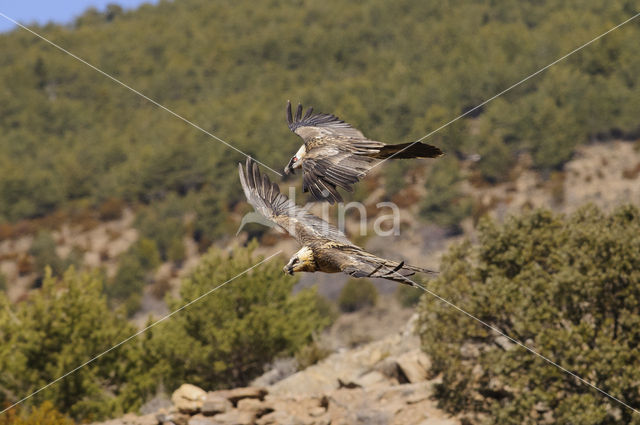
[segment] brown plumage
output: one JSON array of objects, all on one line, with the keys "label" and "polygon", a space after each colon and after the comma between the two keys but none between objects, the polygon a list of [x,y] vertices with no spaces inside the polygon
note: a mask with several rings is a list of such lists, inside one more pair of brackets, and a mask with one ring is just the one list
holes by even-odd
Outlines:
[{"label": "brown plumage", "polygon": [[444,154],[438,147],[418,142],[392,145],[368,139],[358,130],[332,114],[313,114],[313,108],[309,108],[303,117],[303,106],[299,104],[294,117],[290,102],[288,102],[286,111],[289,128],[304,140],[303,144],[284,169],[286,174],[294,173],[296,168],[303,167],[303,192],[310,192],[315,199],[331,202],[342,202],[342,197],[336,188],[340,187],[348,191],[353,191],[352,185],[367,173],[376,159],[436,158]]},{"label": "brown plumage", "polygon": [[268,176],[261,174],[257,164],[249,157],[244,168],[239,163],[239,174],[242,187],[249,203],[263,216],[293,236],[302,246],[283,269],[286,273],[303,272],[317,272],[333,273],[342,272],[354,277],[380,277],[414,286],[408,278],[418,272],[433,274],[433,271],[378,257],[351,243],[341,231],[327,222],[299,207],[281,193],[277,184],[271,182]]}]

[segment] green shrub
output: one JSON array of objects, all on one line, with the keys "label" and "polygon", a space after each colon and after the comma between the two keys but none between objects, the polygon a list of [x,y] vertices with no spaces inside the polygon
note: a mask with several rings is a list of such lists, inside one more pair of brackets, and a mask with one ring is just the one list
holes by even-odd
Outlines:
[{"label": "green shrub", "polygon": [[192,193],[189,197],[191,208],[196,214],[193,224],[192,236],[198,243],[201,252],[205,252],[212,242],[221,236],[228,232],[228,216],[224,200],[224,194],[219,191],[207,186],[197,193]]},{"label": "green shrub", "polygon": [[508,180],[510,170],[515,163],[515,156],[509,147],[502,139],[499,135],[491,134],[485,139],[483,138],[478,149],[480,155],[480,159],[477,166],[485,180],[492,183],[502,182]]},{"label": "green shrub", "polygon": [[70,418],[56,410],[50,401],[44,401],[40,406],[30,409],[22,409],[19,405],[5,413],[0,415],[0,425],[75,425],[75,422]]},{"label": "green shrub", "polygon": [[454,233],[461,232],[460,222],[471,214],[471,202],[469,198],[464,195],[461,190],[460,185],[463,180],[458,161],[454,158],[450,157],[446,157],[437,160],[434,164],[429,173],[425,186],[427,193],[421,205],[420,212],[420,216],[424,219],[446,228]]},{"label": "green shrub", "polygon": [[354,312],[363,308],[376,305],[378,294],[376,287],[367,279],[349,279],[342,289],[339,296],[338,303],[340,310],[344,312]]},{"label": "green shrub", "polygon": [[[507,219],[503,226],[485,219],[481,222],[477,245],[466,242],[451,249],[443,260],[440,276],[427,285],[436,293],[632,406],[640,406],[640,326],[640,212],[637,207],[623,206],[608,215],[592,206],[586,206],[569,217],[557,216],[547,211],[538,211]],[[540,358],[500,337],[470,318],[430,296],[424,296],[419,307],[419,326],[423,349],[433,359],[433,373],[443,376],[437,395],[445,407],[453,412],[480,412],[486,414],[486,422],[506,424],[537,423],[544,419],[560,423],[603,424],[639,422],[633,412],[596,392]]]},{"label": "green shrub", "polygon": [[[265,366],[278,356],[290,356],[311,341],[313,332],[325,328],[330,319],[321,315],[317,307],[317,297],[315,289],[306,289],[292,296],[292,290],[295,280],[283,274],[279,260],[272,260],[239,277],[175,315],[170,321],[153,330],[151,340],[143,345],[156,354],[149,357],[154,375],[171,391],[184,382],[189,382],[207,389],[245,385],[263,372]],[[170,309],[176,309],[239,274],[258,262],[252,255],[253,247],[234,250],[231,254],[213,248],[204,255],[199,265],[182,284],[179,298],[168,298]]]},{"label": "green shrub", "polygon": [[141,297],[144,286],[150,281],[150,272],[157,268],[161,261],[159,252],[154,241],[146,238],[142,238],[132,245],[120,258],[116,274],[112,280],[105,288],[105,292],[112,303],[117,305],[121,304],[124,305],[128,315],[135,313],[140,308]]},{"label": "green shrub", "polygon": [[43,275],[46,267],[50,267],[54,275],[59,275],[65,270],[65,262],[60,258],[56,252],[56,245],[55,241],[50,233],[45,231],[41,231],[35,236],[28,253],[34,257],[34,263],[37,273]]},{"label": "green shrub", "polygon": [[[41,289],[33,292],[28,301],[12,304],[0,292],[0,371],[0,389],[0,405],[12,403],[35,391],[133,334],[135,330],[122,315],[110,311],[102,292],[102,283],[98,273],[77,273],[71,267],[60,280],[52,277],[48,268]],[[139,399],[129,397],[128,381],[143,375],[143,371],[134,369],[138,347],[135,343],[125,345],[103,356],[93,364],[82,368],[24,402],[26,406],[38,405],[49,399],[58,410],[77,419],[98,419],[117,414],[140,405]]]},{"label": "green shrub", "polygon": [[135,224],[142,237],[153,240],[157,246],[160,256],[163,261],[174,261],[178,262],[184,260],[185,252],[182,241],[186,233],[184,224],[185,206],[183,200],[172,194],[163,201],[158,201],[147,208],[142,209],[137,216]]},{"label": "green shrub", "polygon": [[110,198],[106,200],[99,206],[98,211],[100,219],[105,221],[112,220],[120,219],[125,205],[124,201],[114,198]]}]

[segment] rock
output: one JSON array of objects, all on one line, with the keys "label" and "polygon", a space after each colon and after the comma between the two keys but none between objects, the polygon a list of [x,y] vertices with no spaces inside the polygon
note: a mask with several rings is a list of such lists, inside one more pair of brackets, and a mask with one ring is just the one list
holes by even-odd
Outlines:
[{"label": "rock", "polygon": [[382,425],[386,425],[390,423],[392,418],[390,413],[384,411],[373,409],[363,409],[355,412],[356,419],[358,424]]},{"label": "rock", "polygon": [[232,404],[227,398],[216,395],[213,393],[207,393],[202,404],[201,411],[205,416],[210,416],[225,412],[233,408]]},{"label": "rock", "polygon": [[173,393],[171,399],[174,405],[180,412],[193,414],[199,412],[202,406],[204,400],[207,393],[197,386],[189,384],[183,384]]},{"label": "rock", "polygon": [[359,386],[364,387],[370,387],[382,385],[390,385],[390,380],[386,376],[381,373],[377,371],[372,371],[360,377],[355,381]]},{"label": "rock", "polygon": [[230,411],[216,415],[210,419],[213,419],[213,424],[220,425],[249,425],[253,424],[257,416],[252,412],[236,410],[235,409]]},{"label": "rock", "polygon": [[253,398],[240,399],[237,405],[237,410],[253,413],[256,417],[260,417],[265,415],[274,411],[274,408],[269,404]]},{"label": "rock", "polygon": [[389,379],[394,385],[398,383],[405,378],[400,376],[401,374],[397,362],[392,358],[387,358],[375,365],[374,370],[379,372]]},{"label": "rock", "polygon": [[155,416],[158,424],[164,424],[168,422],[168,416],[170,415],[165,412],[164,411],[157,413]]},{"label": "rock", "polygon": [[319,406],[312,409],[308,412],[309,416],[314,417],[318,417],[323,415],[326,413],[326,409],[322,407]]},{"label": "rock", "polygon": [[188,420],[188,425],[218,425],[218,421],[215,419],[211,417],[207,417],[201,414],[197,414],[193,416]]},{"label": "rock", "polygon": [[293,415],[289,413],[282,411],[275,411],[258,419],[255,423],[257,425],[305,425],[305,422]]},{"label": "rock", "polygon": [[188,425],[188,423],[190,416],[182,413],[175,412],[170,414],[160,414],[156,415],[157,423],[164,425]]},{"label": "rock", "polygon": [[264,397],[269,393],[266,389],[262,387],[242,387],[229,390],[223,390],[211,392],[210,394],[223,397],[230,401],[234,406],[237,405],[238,401],[243,399],[250,398],[264,400]]},{"label": "rock", "polygon": [[410,383],[420,382],[426,379],[428,372],[431,367],[431,360],[419,349],[415,349],[403,354],[396,359],[397,364],[404,375]]}]

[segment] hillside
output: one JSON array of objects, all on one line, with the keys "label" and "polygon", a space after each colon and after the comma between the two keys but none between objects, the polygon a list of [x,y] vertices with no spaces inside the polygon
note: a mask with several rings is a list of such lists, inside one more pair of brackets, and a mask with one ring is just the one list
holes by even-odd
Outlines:
[{"label": "hillside", "polygon": [[[462,221],[463,234],[473,235],[474,221],[483,213],[501,219],[510,214],[516,214],[529,208],[550,207],[557,211],[569,213],[586,203],[593,203],[606,210],[625,202],[640,204],[640,152],[634,143],[615,141],[578,147],[573,159],[566,164],[563,172],[558,172],[549,180],[532,168],[528,157],[521,158],[510,182],[494,184],[474,184],[472,164],[462,164],[469,180],[461,184],[461,192],[474,206],[474,214]],[[64,259],[74,252],[82,258],[75,264],[86,268],[104,268],[108,278],[116,279],[120,259],[127,255],[131,247],[141,236],[135,225],[134,214],[128,207],[117,220],[96,221],[88,228],[69,220],[51,232],[57,255]],[[450,235],[446,229],[424,220],[420,215],[420,203],[414,203],[403,208],[401,218],[403,231],[400,236],[382,237],[372,234],[365,241],[366,247],[374,252],[393,257],[399,252],[409,262],[437,269],[440,256],[451,242],[460,239],[460,235]],[[177,293],[181,280],[198,262],[200,255],[197,245],[186,232],[179,235],[185,253],[182,262],[166,261],[156,266],[145,287],[140,309],[135,316],[138,324],[143,325],[148,314],[161,314],[167,311],[162,298],[166,291]],[[34,243],[34,235],[0,240],[0,272],[6,277],[8,296],[12,300],[22,299],[39,278],[38,270],[33,266],[39,261],[30,248]],[[347,277],[335,276],[305,275],[300,278],[299,288],[318,284],[319,292],[335,300]],[[404,182],[404,187],[397,197],[409,199],[429,197],[424,185],[433,165],[426,163],[424,168],[418,170]],[[297,250],[295,240],[269,231],[264,238],[265,244],[256,251],[267,256],[279,249],[291,254]],[[383,199],[384,191],[379,190],[372,193],[363,201],[368,210],[374,214],[370,216],[369,232],[380,210],[375,208],[376,203]],[[228,249],[246,243],[247,234],[243,231],[238,237],[224,239],[217,244]],[[358,215],[354,213],[346,223],[351,236],[359,233]],[[378,283],[378,289],[384,293],[392,292],[396,286],[383,281]],[[385,181],[384,174],[377,171],[369,179]],[[230,218],[234,228],[239,226],[239,214]],[[29,271],[21,271],[21,267],[31,264]],[[321,213],[318,205],[314,211]]]},{"label": "hillside", "polygon": [[[406,294],[395,282],[357,280],[352,298],[371,296],[355,313],[340,305],[348,275],[309,274],[283,275],[282,264],[299,247],[293,238],[254,224],[235,234],[248,207],[238,181],[237,166],[244,156],[21,29],[0,35],[0,318],[0,407],[9,405],[226,281],[227,285],[32,398],[0,420],[1,425],[55,413],[78,424],[113,419],[113,424],[313,423],[436,424],[479,423],[496,411],[508,418],[510,408],[533,421],[568,417],[582,406],[595,425],[628,416],[555,375],[539,375],[518,363],[517,371],[540,388],[525,397],[526,383],[514,393],[486,354],[519,357],[517,352],[495,353],[494,340],[458,317],[415,291]],[[342,117],[371,138],[393,143],[415,141],[636,13],[628,1],[579,0],[575,2],[383,1],[355,2],[167,0],[126,12],[114,4],[101,11],[90,9],[69,25],[47,25],[34,30],[211,133],[279,171],[302,142],[287,128],[284,108],[288,99]],[[620,335],[635,335],[640,309],[634,305],[640,262],[624,229],[637,229],[640,200],[640,25],[634,20],[425,140],[447,152],[436,160],[390,161],[375,169],[344,200],[360,202],[366,214],[366,234],[360,234],[358,209],[346,213],[346,234],[372,253],[443,272],[447,279],[424,280],[473,307],[494,324],[494,312],[481,310],[488,292],[498,311],[508,311],[499,301],[531,295],[526,272],[539,273],[540,257],[516,253],[529,259],[515,288],[506,296],[499,291],[513,282],[500,263],[476,270],[476,254],[487,246],[497,251],[528,235],[485,230],[529,218],[535,208],[554,225],[579,225],[575,210],[594,221],[615,210],[616,233],[602,227],[583,244],[547,229],[538,236],[542,244],[575,243],[557,255],[579,254],[606,264],[586,277],[577,273],[597,264],[587,260],[557,277],[559,260],[536,283],[545,297],[558,287],[569,289],[557,306],[553,296],[531,306],[552,309],[556,323],[535,322],[542,330],[573,321],[581,327],[575,347],[589,347],[590,363],[576,356],[581,371],[596,363],[603,383],[634,402],[637,392],[636,358],[629,357],[630,371],[605,369],[608,363],[619,365],[622,354],[601,353],[590,338],[601,338],[612,348]],[[225,411],[178,408],[180,396],[170,397],[184,384],[199,386],[192,404],[208,397]],[[398,206],[400,235],[382,236],[373,229],[384,213],[381,201]],[[306,202],[299,175],[285,177],[269,175],[286,192],[294,186],[298,205]],[[526,333],[528,319],[512,328],[508,316],[499,325],[553,353],[554,348]],[[601,323],[593,319],[588,297],[615,281],[612,300],[601,296],[592,305],[603,310]],[[412,330],[415,311],[421,311],[419,337]],[[245,274],[251,266],[281,250],[274,259]],[[583,284],[583,299],[572,298],[571,287]],[[628,352],[636,354],[638,338],[629,337]],[[328,214],[335,224],[341,207],[332,206]],[[608,259],[604,241],[620,251]],[[490,271],[503,285],[483,281]],[[618,333],[618,309],[627,329]],[[316,204],[310,210],[320,215],[324,206]],[[513,318],[529,309],[511,310]],[[548,289],[552,277],[561,283]]]},{"label": "hillside", "polygon": [[[287,99],[314,106],[316,110],[335,113],[361,128],[369,137],[394,142],[415,140],[630,16],[628,3],[581,1],[579,7],[561,3],[530,4],[515,2],[492,5],[466,0],[443,3],[405,1],[394,5],[381,1],[353,4],[304,1],[293,7],[283,0],[268,3],[179,0],[125,12],[115,5],[102,12],[89,10],[68,27],[52,25],[35,30],[179,114],[276,169],[281,169],[299,142],[284,125],[284,106]],[[0,36],[4,54],[0,61],[0,132],[0,221],[12,222],[46,215],[60,208],[96,207],[113,197],[131,203],[157,203],[176,193],[175,208],[197,210],[201,229],[211,239],[224,235],[224,217],[241,198],[235,187],[235,165],[242,156],[21,29]],[[484,178],[494,181],[505,179],[519,152],[529,152],[537,169],[557,169],[570,158],[576,145],[613,136],[636,137],[638,129],[638,25],[630,24],[474,113],[476,126],[463,119],[430,139],[454,157],[455,152],[482,154],[478,167]]]}]

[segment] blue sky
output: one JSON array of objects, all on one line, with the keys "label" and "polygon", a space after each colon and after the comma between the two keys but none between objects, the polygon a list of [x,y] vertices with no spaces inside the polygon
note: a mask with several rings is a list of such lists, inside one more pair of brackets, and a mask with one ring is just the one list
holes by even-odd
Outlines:
[{"label": "blue sky", "polygon": [[[52,21],[58,23],[69,23],[76,17],[81,14],[90,7],[94,7],[100,10],[104,10],[107,4],[113,3],[121,5],[123,8],[128,9],[134,8],[143,3],[156,3],[156,0],[0,0],[0,12],[16,20],[25,25],[31,24],[35,22],[42,24]],[[15,25],[0,15],[0,32],[5,32],[13,29]]]}]

